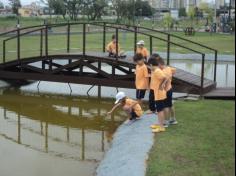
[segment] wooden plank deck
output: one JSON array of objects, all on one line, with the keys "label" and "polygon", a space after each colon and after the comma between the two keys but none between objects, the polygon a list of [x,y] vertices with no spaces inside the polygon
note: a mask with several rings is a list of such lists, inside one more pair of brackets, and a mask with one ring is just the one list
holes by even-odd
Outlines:
[{"label": "wooden plank deck", "polygon": [[227,99],[231,100],[235,99],[235,88],[226,88],[220,87],[222,88],[217,88],[213,90],[208,93],[204,94],[204,98],[209,99]]}]

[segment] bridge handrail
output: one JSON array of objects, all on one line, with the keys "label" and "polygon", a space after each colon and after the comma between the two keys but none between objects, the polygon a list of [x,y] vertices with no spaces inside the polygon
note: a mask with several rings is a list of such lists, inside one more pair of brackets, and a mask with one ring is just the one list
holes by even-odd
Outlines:
[{"label": "bridge handrail", "polygon": [[[8,38],[3,40],[3,60],[5,63],[5,54],[6,46],[5,46],[7,41],[12,39],[17,38],[17,58],[21,63],[20,50],[20,37],[34,32],[41,31],[41,37],[40,54],[43,58],[43,51],[42,47],[43,43],[43,31],[45,31],[45,59],[48,59],[48,28],[68,26],[67,31],[67,52],[71,51],[70,50],[70,27],[73,25],[83,25],[83,54],[86,55],[86,25],[93,25],[103,27],[103,52],[105,52],[106,32],[107,28],[111,28],[116,29],[116,36],[119,41],[119,30],[124,30],[132,32],[135,34],[134,39],[134,52],[136,52],[137,46],[136,47],[137,39],[137,34],[141,34],[150,37],[150,51],[152,54],[152,45],[153,47],[152,40],[157,39],[163,41],[167,43],[167,63],[169,66],[170,60],[170,50],[171,50],[170,46],[171,44],[185,49],[201,55],[202,57],[202,66],[201,79],[202,83],[201,86],[203,90],[204,80],[205,56],[205,53],[181,44],[176,43],[171,41],[171,36],[187,42],[197,45],[215,52],[215,66],[214,81],[216,82],[217,57],[218,51],[214,49],[199,43],[180,37],[176,35],[157,30],[144,27],[134,26],[132,25],[102,22],[80,22],[66,23],[50,24],[38,25],[21,28],[19,28],[0,34],[0,37],[8,34],[15,33],[14,36]],[[148,34],[149,31],[163,34],[167,36],[167,39],[162,38],[152,34]],[[27,31],[23,33],[20,32],[29,29],[33,29],[35,30]],[[147,31],[142,31],[142,29],[145,30]]]}]

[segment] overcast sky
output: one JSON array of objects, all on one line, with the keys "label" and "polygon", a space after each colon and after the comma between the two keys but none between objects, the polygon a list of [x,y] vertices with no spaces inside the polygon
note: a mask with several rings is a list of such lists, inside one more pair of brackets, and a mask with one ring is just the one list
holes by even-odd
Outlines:
[{"label": "overcast sky", "polygon": [[[27,5],[31,3],[32,2],[38,1],[36,0],[21,0],[22,5]],[[0,0],[2,2],[6,5],[6,3],[7,5],[9,1],[7,0]],[[207,2],[213,2],[216,0],[204,0]],[[228,0],[225,1],[228,2]],[[39,1],[41,0],[37,0]]]}]

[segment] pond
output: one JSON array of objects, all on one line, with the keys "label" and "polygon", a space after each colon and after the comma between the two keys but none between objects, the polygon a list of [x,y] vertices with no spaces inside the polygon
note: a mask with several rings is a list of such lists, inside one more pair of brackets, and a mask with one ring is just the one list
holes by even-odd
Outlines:
[{"label": "pond", "polygon": [[105,153],[110,147],[113,135],[117,128],[125,119],[125,115],[119,112],[109,118],[106,114],[111,107],[112,103],[110,100],[81,97],[76,97],[48,95],[40,95],[11,88],[9,89],[2,89],[0,93],[0,163],[1,176],[9,176],[13,175],[22,176],[66,176],[64,175],[76,176],[80,175],[89,176],[93,175],[98,164],[102,159]]}]

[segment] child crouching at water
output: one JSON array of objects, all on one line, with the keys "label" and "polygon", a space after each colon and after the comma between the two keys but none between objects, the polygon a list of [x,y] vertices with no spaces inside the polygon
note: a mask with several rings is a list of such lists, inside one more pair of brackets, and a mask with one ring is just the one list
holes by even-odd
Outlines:
[{"label": "child crouching at water", "polygon": [[129,116],[129,118],[127,122],[125,123],[129,123],[138,119],[143,115],[143,111],[140,105],[139,105],[138,101],[135,101],[127,97],[124,92],[119,92],[116,96],[116,100],[115,105],[109,113],[108,111],[108,115],[111,115],[117,108],[122,107],[122,108]]}]

